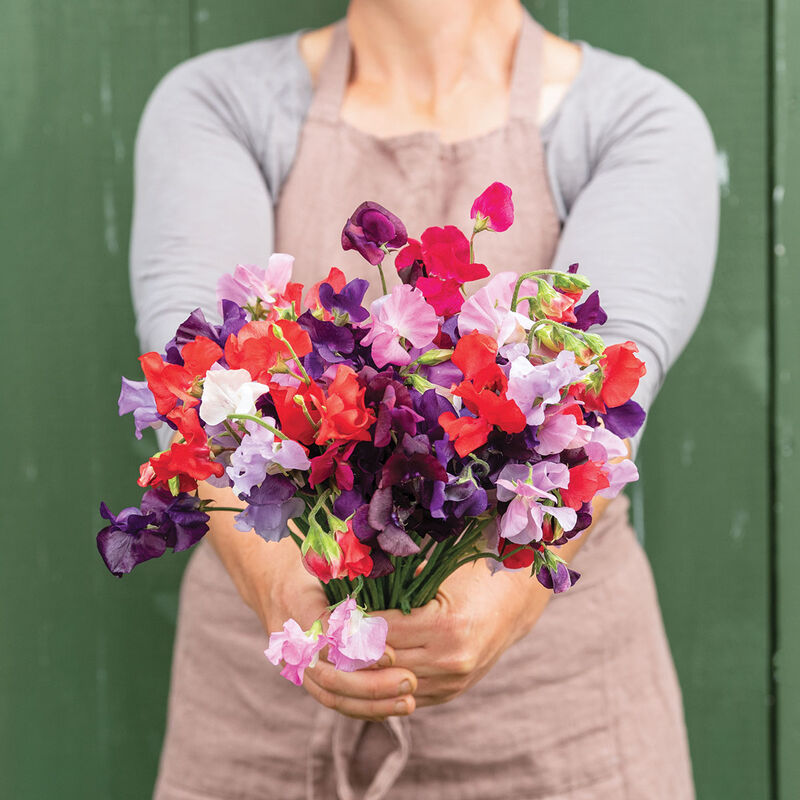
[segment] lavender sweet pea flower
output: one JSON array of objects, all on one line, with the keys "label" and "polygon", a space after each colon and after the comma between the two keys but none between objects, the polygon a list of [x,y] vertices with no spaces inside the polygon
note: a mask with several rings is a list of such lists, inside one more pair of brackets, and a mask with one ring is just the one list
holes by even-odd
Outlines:
[{"label": "lavender sweet pea flower", "polygon": [[368,201],[359,205],[346,223],[342,232],[341,243],[344,250],[356,249],[371,265],[381,264],[385,254],[381,247],[398,248],[404,246],[408,239],[406,229],[401,220],[378,203]]},{"label": "lavender sweet pea flower", "polygon": [[368,616],[358,607],[354,598],[349,597],[334,609],[330,616],[326,635],[329,645],[328,657],[335,667],[341,671],[350,672],[370,666],[378,661],[385,652],[388,624],[382,616]]},{"label": "lavender sweet pea flower", "polygon": [[135,435],[137,439],[142,439],[142,431],[146,428],[151,427],[155,429],[161,427],[163,419],[156,411],[155,399],[147,385],[147,381],[132,381],[122,376],[120,394],[118,400],[119,416],[132,412],[134,416],[135,428]]},{"label": "lavender sweet pea flower", "polygon": [[321,626],[318,620],[308,632],[304,632],[295,619],[289,619],[284,623],[282,632],[275,632],[270,635],[268,646],[264,653],[270,662],[277,666],[283,660],[284,666],[280,674],[296,685],[302,685],[305,669],[315,666],[318,660],[319,653],[328,643],[327,638],[321,634]]},{"label": "lavender sweet pea flower", "polygon": [[557,406],[549,408],[545,413],[545,420],[536,433],[537,443],[535,447],[536,452],[543,456],[558,454],[565,450],[573,441],[578,431],[578,425],[575,417],[571,414],[562,413],[562,409]]},{"label": "lavender sweet pea flower", "polygon": [[286,477],[268,474],[263,483],[249,492],[241,494],[240,498],[248,504],[245,510],[234,517],[234,525],[237,530],[246,531],[253,530],[267,541],[278,541],[289,535],[288,520],[301,514],[305,506],[300,498],[295,497],[296,486]]},{"label": "lavender sweet pea flower", "polygon": [[333,287],[328,283],[321,284],[318,292],[321,305],[327,310],[335,315],[347,314],[351,322],[360,323],[368,317],[369,312],[361,305],[365,294],[369,286],[369,282],[364,279],[356,278],[345,285],[340,293],[336,293]]},{"label": "lavender sweet pea flower", "polygon": [[552,571],[549,567],[543,567],[537,572],[536,576],[542,586],[551,590],[555,593],[560,593],[568,589],[577,582],[581,574],[567,567],[563,562],[558,562],[556,570]]},{"label": "lavender sweet pea flower", "polygon": [[[237,496],[249,492],[256,486],[262,483],[266,476],[295,469],[308,470],[311,465],[305,451],[299,443],[291,440],[277,440],[272,432],[254,421],[245,421],[245,428],[247,432],[237,448],[230,456],[230,466],[225,471]],[[275,427],[275,420],[267,416],[264,421]]]},{"label": "lavender sweet pea flower", "polygon": [[581,376],[582,370],[576,362],[574,353],[565,350],[560,352],[554,361],[538,365],[534,365],[525,357],[515,359],[511,364],[509,374],[507,396],[514,401],[525,415],[529,425],[541,425],[545,418],[545,406],[557,404],[561,399],[561,390],[575,381]]},{"label": "lavender sweet pea flower", "polygon": [[148,530],[148,526],[158,524],[157,514],[143,513],[139,508],[133,507],[124,508],[118,515],[112,514],[104,502],[100,504],[100,515],[111,523],[100,531],[97,536],[97,544],[98,550],[110,572],[118,577],[131,572],[136,565],[150,559],[163,555],[167,546],[164,538],[157,532]]}]

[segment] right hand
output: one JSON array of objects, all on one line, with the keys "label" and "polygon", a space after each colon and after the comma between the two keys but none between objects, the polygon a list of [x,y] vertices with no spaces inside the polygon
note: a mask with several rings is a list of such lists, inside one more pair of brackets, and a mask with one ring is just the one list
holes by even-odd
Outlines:
[{"label": "right hand", "polygon": [[[233,515],[221,512],[211,514],[211,529],[208,535],[212,545],[231,576],[242,598],[258,616],[267,635],[281,630],[285,621],[292,617],[307,631],[316,619],[322,618],[324,628],[328,611],[328,602],[321,584],[302,565],[297,545],[288,537],[277,543],[266,542],[254,533],[243,533],[233,528]],[[347,716],[363,719],[382,720],[391,715],[408,715],[416,708],[413,694],[417,686],[416,676],[408,669],[393,667],[395,659],[394,651],[389,646],[379,665],[347,674],[337,670],[325,658],[326,650],[322,651],[317,665],[305,672],[303,687],[318,702]],[[214,499],[220,506],[237,506],[239,502],[230,489],[218,489],[203,483],[201,491],[203,498]]]}]

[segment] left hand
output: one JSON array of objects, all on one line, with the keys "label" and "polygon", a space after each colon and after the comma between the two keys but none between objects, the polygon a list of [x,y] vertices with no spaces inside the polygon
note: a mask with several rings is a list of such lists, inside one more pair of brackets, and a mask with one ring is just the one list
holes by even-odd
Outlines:
[{"label": "left hand", "polygon": [[444,581],[434,599],[423,607],[413,609],[409,616],[395,610],[379,612],[389,623],[388,642],[395,651],[395,666],[410,670],[417,676],[418,685],[414,694],[417,707],[445,703],[455,698],[480,680],[508,647],[531,630],[550,598],[551,592],[540,585],[527,569],[491,574],[484,559],[462,567]]}]

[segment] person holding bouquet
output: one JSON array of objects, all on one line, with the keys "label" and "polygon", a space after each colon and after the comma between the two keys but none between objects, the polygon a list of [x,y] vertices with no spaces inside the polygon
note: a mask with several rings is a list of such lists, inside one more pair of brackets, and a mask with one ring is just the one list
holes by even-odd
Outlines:
[{"label": "person holding bouquet", "polygon": [[[263,264],[274,251],[295,256],[293,280],[313,286],[334,266],[371,282],[365,303],[381,294],[377,274],[354,250],[341,250],[342,220],[366,197],[394,211],[415,233],[431,223],[461,225],[475,197],[495,180],[513,187],[516,225],[501,236],[483,234],[480,258],[495,271],[566,267],[576,261],[600,293],[608,317],[606,342],[636,341],[647,369],[635,399],[646,408],[698,322],[710,284],[716,248],[718,204],[713,141],[703,115],[690,99],[669,81],[628,59],[548,35],[517,0],[350,0],[346,18],[330,26],[214,51],[181,64],[162,81],[147,104],[137,140],[135,207],[130,269],[142,350],[159,350],[194,307],[215,319],[217,278],[238,263]],[[226,798],[548,798],[690,798],[694,796],[680,694],[646,557],[628,521],[628,501],[623,497],[595,501],[592,527],[560,549],[561,555],[584,575],[578,584],[556,597],[525,571],[491,571],[481,559],[447,577],[435,598],[409,615],[387,610],[387,652],[375,668],[341,673],[323,658],[304,677],[302,690],[283,680],[261,655],[267,636],[292,617],[307,629],[329,606],[318,580],[304,568],[290,537],[275,544],[236,529],[230,515],[213,514],[210,532],[194,551],[183,579],[166,736],[155,797],[159,800],[222,800]],[[200,493],[224,506],[238,505],[231,490],[203,484]]]}]

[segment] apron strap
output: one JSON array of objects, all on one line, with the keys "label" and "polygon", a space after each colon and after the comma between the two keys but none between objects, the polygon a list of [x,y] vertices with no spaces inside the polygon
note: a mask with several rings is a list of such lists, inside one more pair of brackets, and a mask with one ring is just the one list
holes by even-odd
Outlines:
[{"label": "apron strap", "polygon": [[335,22],[330,46],[320,69],[308,113],[308,117],[313,119],[334,122],[339,119],[344,92],[348,83],[351,63],[350,45],[346,17]]}]

